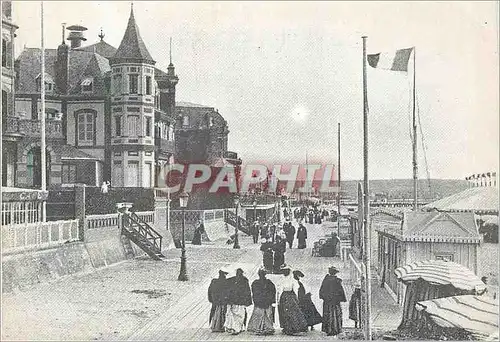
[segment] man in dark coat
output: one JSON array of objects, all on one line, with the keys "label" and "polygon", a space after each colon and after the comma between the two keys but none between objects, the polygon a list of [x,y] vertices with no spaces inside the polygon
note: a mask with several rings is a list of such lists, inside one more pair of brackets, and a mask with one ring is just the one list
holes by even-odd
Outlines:
[{"label": "man in dark coat", "polygon": [[213,332],[225,332],[224,326],[227,309],[228,300],[229,292],[228,282],[226,278],[227,271],[221,269],[219,272],[219,278],[212,279],[211,283],[208,289],[208,301],[213,304],[210,312],[209,321]]},{"label": "man in dark coat", "polygon": [[295,229],[291,222],[287,222],[286,225],[285,231],[286,237],[286,239],[289,245],[289,248],[292,248],[293,242],[295,235],[296,230]]},{"label": "man in dark coat", "polygon": [[252,305],[252,297],[248,279],[243,274],[243,270],[239,267],[236,271],[236,276],[228,279],[229,287],[229,296],[228,300],[229,304],[225,324],[226,331],[235,335],[245,330],[247,315],[246,307]]},{"label": "man in dark coat", "polygon": [[258,221],[255,221],[252,226],[252,232],[253,242],[254,244],[258,243],[259,234],[260,230],[260,226]]},{"label": "man in dark coat", "polygon": [[329,267],[329,273],[325,277],[320,288],[319,295],[320,299],[323,299],[323,318],[322,331],[327,333],[327,336],[334,336],[339,334],[342,329],[342,315],[341,302],[346,302],[345,292],[342,285],[342,280],[335,275],[339,272],[336,267]]},{"label": "man in dark coat", "polygon": [[202,222],[200,222],[202,221],[198,222],[198,225],[194,232],[194,234],[192,242],[193,245],[201,245],[202,243],[202,235],[204,232],[204,226]]},{"label": "man in dark coat", "polygon": [[307,231],[304,225],[300,224],[297,233],[298,245],[298,249],[302,249],[306,248]]},{"label": "man in dark coat", "polygon": [[282,265],[286,263],[285,262],[286,240],[281,237],[278,235],[274,244],[273,248],[274,254],[273,269],[273,273],[280,273]]},{"label": "man in dark coat", "polygon": [[273,253],[273,244],[271,240],[272,239],[268,239],[264,238],[262,241],[261,247],[260,249],[263,253],[263,265],[264,267],[267,272],[273,272],[273,261],[274,257]]}]

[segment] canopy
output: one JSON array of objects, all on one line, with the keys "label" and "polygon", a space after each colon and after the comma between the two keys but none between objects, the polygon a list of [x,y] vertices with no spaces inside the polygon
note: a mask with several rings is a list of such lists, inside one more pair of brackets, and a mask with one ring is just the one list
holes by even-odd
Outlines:
[{"label": "canopy", "polygon": [[453,212],[461,211],[474,212],[480,214],[493,214],[498,215],[499,210],[499,199],[497,187],[473,187],[475,188],[470,188],[463,191],[428,204],[423,207],[427,209],[433,209],[441,211],[455,211]]},{"label": "canopy", "polygon": [[418,302],[415,307],[418,311],[422,311],[438,325],[442,327],[460,328],[479,335],[486,336],[490,336],[498,332],[499,307],[497,300],[486,296],[463,295],[436,299]]},{"label": "canopy", "polygon": [[486,288],[485,284],[470,270],[464,266],[450,261],[436,260],[429,260],[412,263],[402,267],[396,268],[394,271],[398,280],[407,283],[421,278],[426,281],[432,284],[445,285],[451,285],[458,289],[466,290],[469,291],[474,290],[479,293],[483,293]]}]

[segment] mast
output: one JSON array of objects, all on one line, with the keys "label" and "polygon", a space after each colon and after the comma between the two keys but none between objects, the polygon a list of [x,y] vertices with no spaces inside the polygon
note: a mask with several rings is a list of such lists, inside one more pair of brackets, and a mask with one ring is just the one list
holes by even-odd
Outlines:
[{"label": "mast", "polygon": [[416,108],[416,71],[415,73],[416,67],[415,63],[416,61],[416,49],[414,46],[413,53],[413,102],[412,115],[413,139],[412,143],[413,151],[413,209],[415,212],[418,208],[418,193],[417,189],[418,183],[418,174],[417,151],[417,131]]},{"label": "mast", "polygon": [[306,202],[310,196],[309,195],[308,172],[308,152],[306,149],[306,180],[305,184],[306,188]]},{"label": "mast", "polygon": [[[47,170],[46,165],[46,148],[45,125],[45,58],[44,35],[44,10],[43,1],[41,1],[41,89],[41,108],[40,121],[41,125],[40,128],[41,142],[40,146],[41,164],[41,190],[45,192],[47,187],[46,180],[47,176],[46,174]],[[42,201],[42,221],[45,222],[46,220],[46,201]]]},{"label": "mast", "polygon": [[338,188],[337,199],[338,211],[338,215],[337,224],[338,222],[337,231],[338,229],[337,234],[340,240],[340,220],[341,200],[341,173],[340,169],[341,157],[340,152],[341,154],[341,145],[340,147],[341,141],[341,136],[340,138],[341,130],[341,125],[342,124],[338,123]]},{"label": "mast", "polygon": [[369,224],[369,192],[368,169],[368,115],[369,109],[368,105],[367,84],[367,74],[366,65],[367,61],[366,44],[367,37],[363,35],[363,119],[363,131],[364,141],[363,145],[364,163],[364,177],[363,186],[364,198],[363,211],[364,251],[363,255],[365,270],[365,294],[366,298],[365,313],[365,340],[371,340],[371,264],[370,260],[371,256],[371,240]]}]

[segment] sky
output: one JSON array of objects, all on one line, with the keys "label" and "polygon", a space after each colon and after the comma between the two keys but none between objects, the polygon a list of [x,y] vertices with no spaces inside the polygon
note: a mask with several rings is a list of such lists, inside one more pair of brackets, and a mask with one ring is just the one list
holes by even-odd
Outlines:
[{"label": "sky", "polygon": [[[172,1],[158,2],[136,1],[133,6],[140,33],[159,68],[165,70],[169,62],[169,37],[173,39],[173,61],[180,80],[177,86],[177,101],[187,101],[217,108],[229,124],[229,149],[238,153],[243,160],[286,161],[290,163],[304,163],[306,152],[311,159],[337,164],[337,126],[341,123],[341,167],[343,179],[361,179],[363,175],[362,35],[367,35],[367,53],[386,52],[416,46],[416,83],[419,124],[419,178],[464,178],[472,174],[498,170],[499,136],[498,2],[374,2],[178,2]],[[411,113],[412,66],[409,73],[367,68],[369,114],[369,177],[373,179],[412,178]],[[118,48],[130,14],[130,2],[57,2],[44,3],[45,48],[56,48],[61,42],[61,22],[86,26],[87,45],[97,42],[100,29],[105,33],[105,41]],[[13,18],[18,26],[16,44],[17,55],[26,47],[40,47],[40,2],[13,2]]]}]

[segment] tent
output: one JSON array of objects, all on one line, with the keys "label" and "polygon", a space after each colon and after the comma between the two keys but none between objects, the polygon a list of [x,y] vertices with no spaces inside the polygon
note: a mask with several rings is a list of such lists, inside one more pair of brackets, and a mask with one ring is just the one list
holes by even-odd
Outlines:
[{"label": "tent", "polygon": [[486,296],[463,295],[418,302],[416,305],[416,309],[421,312],[428,318],[438,326],[446,328],[457,328],[465,330],[483,339],[498,333],[499,305],[497,300]]},{"label": "tent", "polygon": [[423,207],[424,209],[431,210],[461,212],[474,212],[477,214],[485,214],[498,215],[499,211],[499,202],[498,189],[495,187],[473,187],[452,195],[428,204]]},{"label": "tent", "polygon": [[439,298],[471,294],[475,295],[484,293],[486,287],[474,273],[462,265],[452,262],[440,260],[429,260],[427,261],[417,262],[395,269],[396,278],[406,285],[402,320],[399,329],[408,328],[419,328],[422,321],[422,314],[415,307],[417,302]]}]

